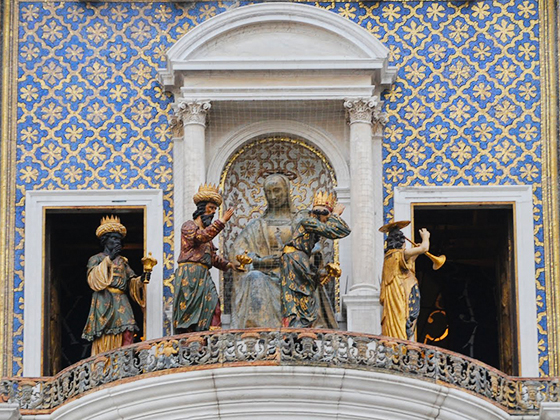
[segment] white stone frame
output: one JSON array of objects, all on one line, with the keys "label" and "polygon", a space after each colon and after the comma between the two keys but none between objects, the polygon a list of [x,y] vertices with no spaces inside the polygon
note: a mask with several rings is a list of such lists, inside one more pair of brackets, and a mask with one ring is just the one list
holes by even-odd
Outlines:
[{"label": "white stone frame", "polygon": [[[536,285],[535,280],[536,276],[534,259],[535,251],[533,229],[533,217],[532,186],[528,185],[518,186],[456,186],[422,187],[396,187],[394,194],[394,220],[412,220],[412,205],[429,203],[438,204],[455,204],[460,205],[472,203],[505,204],[513,203],[515,240],[517,304],[519,332],[520,364],[520,376],[527,377],[539,377],[538,350],[537,317]],[[410,238],[410,226],[402,230]]]},{"label": "white stone frame", "polygon": [[[279,133],[296,136],[306,141],[321,151],[323,155],[331,164],[337,180],[336,192],[339,201],[346,206],[344,218],[347,223],[352,224],[352,218],[350,204],[350,170],[347,162],[339,145],[326,133],[320,129],[297,121],[273,120],[267,120],[238,128],[234,131],[226,134],[221,138],[216,148],[220,153],[214,155],[208,167],[207,176],[207,181],[219,185],[222,173],[229,160],[239,148],[264,135],[272,135]],[[350,273],[352,269],[352,258],[349,239],[344,238],[341,243],[348,241],[348,246],[341,246],[339,259],[343,273]],[[340,278],[340,290],[346,290],[348,277],[344,276]],[[220,275],[218,270],[213,269],[213,278],[218,279]],[[180,246],[180,236],[175,241],[175,247]]]},{"label": "white stone frame", "polygon": [[[179,82],[175,73],[197,71],[250,71],[263,70],[300,72],[304,70],[327,71],[339,70],[348,71],[364,70],[369,71],[376,70],[380,72],[375,83],[390,86],[396,75],[396,68],[386,66],[388,49],[374,36],[358,25],[329,11],[312,6],[280,2],[274,2],[241,7],[218,15],[191,30],[168,51],[166,68],[158,70],[163,84],[170,88]],[[226,34],[257,24],[274,24],[280,22],[291,22],[312,27],[333,34],[343,39],[360,51],[359,56],[347,57],[331,57],[308,59],[301,56],[297,59],[261,58],[258,54],[252,59],[230,56],[226,59],[210,57],[198,54],[205,47]],[[302,86],[292,85],[288,88],[275,86],[269,86],[257,90],[252,87],[236,86],[213,86],[209,89],[200,86],[182,87],[183,97],[195,100],[205,99],[216,100],[237,100],[242,99],[253,100],[255,96],[267,99],[311,99],[344,98],[350,96],[371,96],[373,86],[361,84],[339,86]]]},{"label": "white stone frame", "polygon": [[[374,234],[374,227],[382,218],[382,176],[376,176],[382,169],[381,136],[383,116],[379,95],[395,81],[397,69],[388,64],[389,51],[380,40],[359,25],[329,11],[312,6],[285,2],[271,2],[240,7],[220,14],[189,31],[168,50],[165,69],[158,70],[164,89],[173,93],[176,102],[172,103],[175,149],[174,178],[175,231],[175,244],[179,243],[181,222],[189,217],[194,209],[190,199],[200,184],[217,180],[233,150],[262,128],[259,134],[294,133],[286,127],[300,124],[295,130],[305,132],[299,135],[322,150],[333,165],[338,181],[338,197],[349,209],[343,216],[355,229],[347,242],[341,243],[341,266],[346,274],[341,286],[350,296],[343,302],[349,312],[348,330],[378,333],[380,321],[377,279],[381,271],[382,244]],[[308,105],[340,102],[340,124],[350,123],[346,139],[339,134],[323,135],[320,124],[304,127],[303,121],[289,123],[284,128],[276,121],[264,121],[259,128],[250,125],[256,120],[238,122],[238,127],[228,126],[222,130],[238,136],[236,140],[208,138],[206,116],[213,125],[212,114],[221,112],[219,104],[235,100],[237,110],[249,109],[255,99],[268,101],[271,114],[292,101]],[[371,218],[370,209],[376,207],[375,218]],[[366,305],[357,312],[350,307]],[[366,218],[363,209],[369,209]]]},{"label": "white stone frame", "polygon": [[[42,336],[43,318],[42,310],[38,309],[43,307],[43,274],[44,268],[42,263],[44,259],[43,232],[45,210],[49,208],[66,208],[70,209],[104,207],[145,207],[146,233],[146,243],[153,255],[159,262],[154,268],[147,290],[146,314],[146,329],[145,334],[147,339],[160,338],[163,334],[163,190],[73,190],[71,191],[28,191],[26,195],[25,216],[25,260],[34,263],[25,265],[24,286],[24,332],[23,355],[23,377],[41,376],[42,340],[36,338]],[[31,238],[41,238],[41,240],[28,240]]]}]

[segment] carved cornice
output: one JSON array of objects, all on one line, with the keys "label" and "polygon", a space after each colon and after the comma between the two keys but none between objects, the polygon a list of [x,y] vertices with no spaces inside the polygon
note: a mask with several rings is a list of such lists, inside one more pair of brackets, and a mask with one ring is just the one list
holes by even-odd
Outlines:
[{"label": "carved cornice", "polygon": [[196,124],[206,126],[207,114],[211,107],[211,103],[208,101],[182,101],[178,103],[176,110],[176,116],[182,120],[183,126],[192,124]]},{"label": "carved cornice", "polygon": [[386,373],[398,376],[412,376],[419,380],[457,388],[490,402],[512,415],[532,415],[537,414],[543,401],[559,402],[559,378],[524,378],[512,377],[473,359],[436,347],[386,337],[329,330],[298,329],[256,330],[237,330],[186,334],[139,343],[86,359],[62,371],[54,377],[32,378],[2,378],[0,382],[0,401],[18,405],[24,414],[46,414],[77,397],[109,386],[180,371],[241,366],[320,366],[324,368],[339,368]]},{"label": "carved cornice", "polygon": [[349,124],[360,123],[372,124],[372,119],[374,110],[378,102],[376,97],[369,98],[364,98],[348,99],[344,101],[344,106],[347,111],[348,121]]}]

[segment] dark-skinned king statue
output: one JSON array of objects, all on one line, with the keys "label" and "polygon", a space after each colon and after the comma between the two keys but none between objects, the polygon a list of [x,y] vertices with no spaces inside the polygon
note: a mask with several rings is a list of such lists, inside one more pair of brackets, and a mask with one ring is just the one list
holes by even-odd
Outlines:
[{"label": "dark-skinned king statue", "polygon": [[91,354],[94,355],[126,345],[132,344],[134,340],[134,331],[138,329],[127,294],[128,290],[133,300],[142,305],[144,300],[144,283],[149,281],[150,273],[143,273],[142,276],[137,276],[128,264],[128,260],[120,254],[122,247],[122,241],[126,235],[127,231],[117,216],[107,216],[102,219],[96,233],[103,247],[103,251],[91,257],[87,265],[87,281],[93,292],[90,312],[82,336],[86,340],[93,341]]}]

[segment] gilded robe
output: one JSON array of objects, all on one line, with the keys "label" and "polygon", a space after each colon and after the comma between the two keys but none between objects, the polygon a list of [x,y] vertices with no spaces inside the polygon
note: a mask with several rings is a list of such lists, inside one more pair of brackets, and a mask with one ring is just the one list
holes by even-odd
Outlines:
[{"label": "gilded robe", "polygon": [[209,330],[211,326],[216,327],[221,325],[219,317],[219,297],[214,283],[210,275],[209,269],[213,266],[226,271],[228,267],[228,261],[218,255],[212,240],[225,226],[220,220],[216,220],[209,226],[202,229],[193,221],[186,221],[181,228],[181,252],[178,261],[179,265],[175,272],[174,283],[174,301],[173,322],[174,328],[185,329],[189,328],[194,331],[204,331]]},{"label": "gilded robe", "polygon": [[382,325],[382,334],[388,336],[408,340],[416,340],[416,322],[420,308],[420,299],[418,283],[415,274],[413,263],[409,264],[406,260],[404,254],[404,249],[391,249],[386,251],[384,260],[380,298],[380,301],[383,306]]},{"label": "gilded robe", "polygon": [[324,224],[314,217],[308,216],[299,221],[292,240],[285,248],[281,260],[282,309],[284,321],[289,323],[285,326],[300,328],[315,327],[321,311],[322,294],[317,293],[318,289],[317,267],[312,264],[311,258],[313,249],[321,236],[330,239],[339,239],[348,236],[351,231],[347,224],[339,216],[332,214]]},{"label": "gilded robe", "polygon": [[128,264],[128,260],[122,256],[118,256],[112,261],[105,253],[99,253],[90,258],[87,265],[88,283],[93,291],[91,306],[86,325],[83,331],[82,338],[94,342],[92,348],[92,355],[120,347],[122,343],[122,334],[126,331],[134,331],[138,329],[134,318],[133,311],[126,293],[128,289],[134,300],[142,305],[143,285],[140,277],[137,277]]}]

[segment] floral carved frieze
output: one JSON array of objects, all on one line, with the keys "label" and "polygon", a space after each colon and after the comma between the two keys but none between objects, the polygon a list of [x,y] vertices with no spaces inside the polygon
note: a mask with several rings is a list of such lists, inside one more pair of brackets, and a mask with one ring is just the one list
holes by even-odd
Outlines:
[{"label": "floral carved frieze", "polygon": [[559,402],[558,378],[527,379],[509,376],[480,362],[449,351],[419,343],[402,341],[386,337],[329,330],[294,329],[264,330],[251,329],[184,334],[135,344],[84,360],[62,371],[54,377],[32,378],[4,378],[0,380],[0,401],[19,405],[23,415],[51,412],[66,402],[84,393],[105,387],[144,378],[150,375],[172,374],[178,369],[203,369],[252,365],[283,366],[315,366],[363,370],[403,376],[413,375],[418,380],[455,387],[494,404],[512,415],[532,415],[538,412],[542,402]]}]

